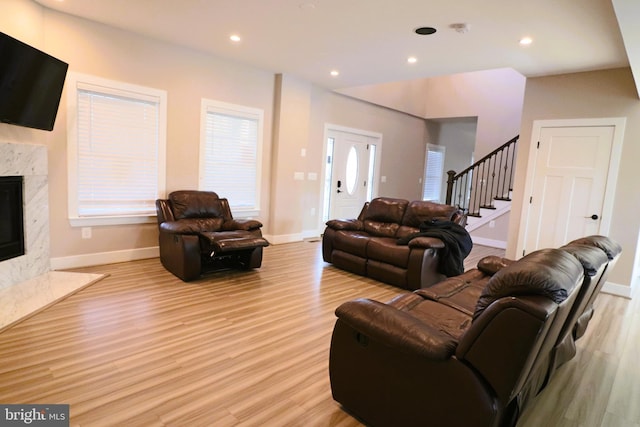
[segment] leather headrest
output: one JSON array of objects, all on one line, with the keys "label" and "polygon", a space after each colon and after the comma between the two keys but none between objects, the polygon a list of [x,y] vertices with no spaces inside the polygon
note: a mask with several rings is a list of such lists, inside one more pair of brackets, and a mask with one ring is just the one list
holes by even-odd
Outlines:
[{"label": "leather headrest", "polygon": [[618,256],[622,251],[622,247],[616,242],[610,238],[605,236],[596,235],[592,235],[571,241],[566,245],[579,244],[593,246],[598,248],[605,252],[609,260],[612,260]]},{"label": "leather headrest", "polygon": [[224,216],[225,212],[221,202],[218,196],[215,192],[197,191],[182,190],[173,192],[169,195],[175,219],[192,218],[200,218],[219,217]]},{"label": "leather headrest", "polygon": [[458,210],[456,207],[444,204],[436,203],[428,201],[413,201],[408,204],[403,220],[403,225],[418,228],[422,222],[429,222],[433,220],[450,221],[454,215]]},{"label": "leather headrest", "polygon": [[409,202],[403,199],[398,199],[383,197],[372,199],[364,214],[362,219],[366,220],[400,224],[406,208]]},{"label": "leather headrest", "polygon": [[583,267],[574,256],[560,249],[545,249],[535,251],[495,273],[487,284],[478,300],[474,315],[475,320],[490,304],[503,297],[515,297],[525,295],[542,295],[558,303],[563,302],[576,285],[582,282],[584,276]]},{"label": "leather headrest", "polygon": [[585,273],[589,276],[595,276],[604,264],[608,263],[609,260],[606,254],[600,249],[598,247],[581,244],[572,243],[561,247],[560,249],[566,251],[576,257],[583,266]]}]

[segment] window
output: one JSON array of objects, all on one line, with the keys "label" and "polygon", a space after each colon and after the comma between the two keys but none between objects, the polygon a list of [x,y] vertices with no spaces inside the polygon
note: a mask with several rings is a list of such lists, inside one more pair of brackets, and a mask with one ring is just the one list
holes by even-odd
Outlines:
[{"label": "window", "polygon": [[200,168],[200,190],[216,191],[222,197],[226,197],[235,217],[246,217],[258,215],[260,207],[260,174],[263,120],[263,110],[204,99],[202,101]]},{"label": "window", "polygon": [[427,144],[425,163],[423,194],[423,200],[426,200],[439,202],[441,199],[441,190],[443,179],[444,160],[445,152],[445,147],[429,144]]},{"label": "window", "polygon": [[155,200],[165,195],[166,92],[78,74],[70,74],[68,85],[68,114],[69,208],[70,222],[74,226],[120,224],[143,222],[148,222],[156,215]]},{"label": "window", "polygon": [[346,182],[347,192],[349,195],[353,195],[355,189],[359,166],[358,163],[358,154],[355,146],[351,146],[347,157],[346,168]]}]

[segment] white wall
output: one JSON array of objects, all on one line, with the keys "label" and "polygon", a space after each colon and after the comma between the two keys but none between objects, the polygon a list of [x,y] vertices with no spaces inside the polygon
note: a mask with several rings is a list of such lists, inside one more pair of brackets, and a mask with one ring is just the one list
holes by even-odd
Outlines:
[{"label": "white wall", "polygon": [[520,223],[521,214],[527,205],[528,195],[523,193],[529,158],[533,125],[534,120],[603,118],[614,117],[626,117],[626,123],[621,160],[611,221],[610,236],[622,245],[623,253],[608,281],[627,288],[626,293],[634,280],[633,273],[640,227],[640,198],[638,194],[640,147],[640,105],[631,73],[628,68],[533,78],[528,80],[525,92],[520,144],[516,166],[512,209],[509,226],[509,238],[507,248],[507,256],[517,258],[516,248],[519,231],[525,225]]}]

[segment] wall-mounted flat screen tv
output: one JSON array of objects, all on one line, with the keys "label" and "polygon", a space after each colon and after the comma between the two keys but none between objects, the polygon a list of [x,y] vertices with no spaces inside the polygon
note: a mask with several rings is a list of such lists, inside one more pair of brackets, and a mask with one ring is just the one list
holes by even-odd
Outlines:
[{"label": "wall-mounted flat screen tv", "polygon": [[8,123],[21,126],[51,131],[53,128],[68,67],[68,64],[18,40],[0,32],[0,122]]}]

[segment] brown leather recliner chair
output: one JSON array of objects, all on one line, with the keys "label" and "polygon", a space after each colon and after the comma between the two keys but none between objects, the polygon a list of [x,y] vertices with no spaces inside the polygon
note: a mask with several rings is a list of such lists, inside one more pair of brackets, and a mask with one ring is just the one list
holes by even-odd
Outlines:
[{"label": "brown leather recliner chair", "polygon": [[221,198],[214,192],[184,190],[172,192],[167,199],[156,199],[156,206],[159,231],[159,245],[161,262],[166,269],[184,281],[190,281],[207,272],[227,268],[238,268],[247,269],[261,267],[263,247],[270,245],[262,236],[261,229],[262,225],[259,221],[247,219],[233,219],[227,199]]},{"label": "brown leather recliner chair", "polygon": [[332,337],[329,369],[333,397],[349,411],[370,426],[497,426],[514,425],[518,415],[518,398],[538,360],[542,351],[549,351],[568,315],[583,281],[584,268],[573,255],[558,249],[546,249],[534,252],[515,262],[505,261],[496,273],[477,270],[464,273],[463,277],[453,277],[431,287],[402,295],[386,304],[366,299],[345,302],[336,311],[337,318]]}]

